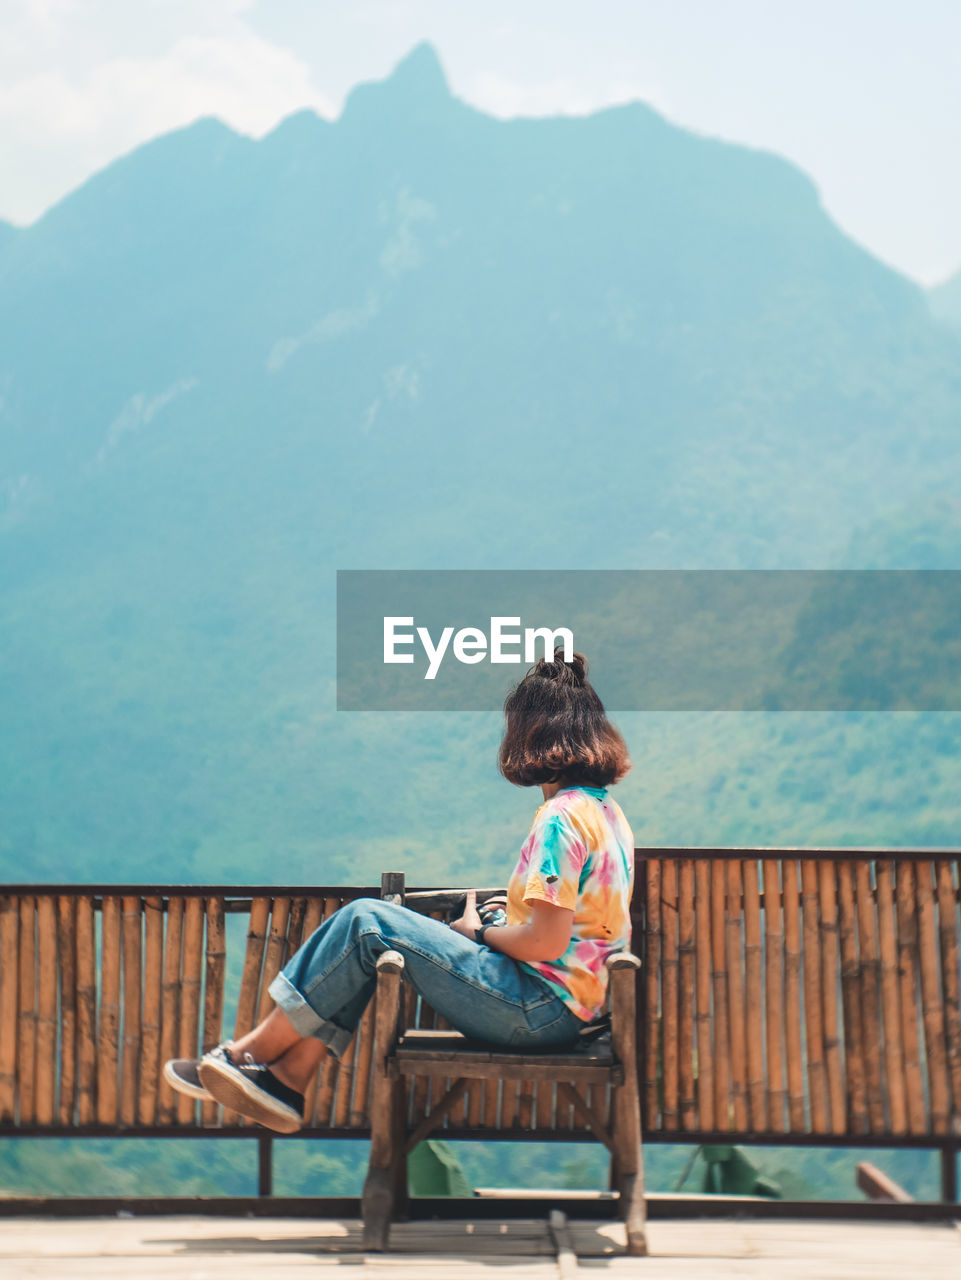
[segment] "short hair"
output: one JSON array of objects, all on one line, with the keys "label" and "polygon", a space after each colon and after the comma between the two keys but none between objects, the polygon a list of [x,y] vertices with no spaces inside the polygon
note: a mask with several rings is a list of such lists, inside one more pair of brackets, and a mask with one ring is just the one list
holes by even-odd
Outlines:
[{"label": "short hair", "polygon": [[498,756],[499,770],[508,781],[522,787],[548,783],[603,787],[621,780],[632,766],[624,739],[607,717],[602,702],[587,678],[588,663],[582,654],[574,653],[570,662],[565,662],[562,648],[556,648],[553,660],[540,659],[506,698],[504,706],[506,725]]}]

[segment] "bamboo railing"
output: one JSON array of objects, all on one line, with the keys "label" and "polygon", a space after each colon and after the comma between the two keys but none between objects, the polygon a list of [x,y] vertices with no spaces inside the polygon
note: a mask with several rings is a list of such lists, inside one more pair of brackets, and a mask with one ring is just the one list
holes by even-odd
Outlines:
[{"label": "bamboo railing", "polygon": [[[693,918],[686,890],[678,900],[676,885],[687,880],[688,851],[649,850],[644,853],[646,966],[642,1095],[646,1133],[768,1135],[811,1138],[961,1136],[961,989],[958,856],[873,852],[758,851],[752,857],[721,850],[694,854],[696,895]],[[682,998],[678,1000],[676,955],[688,953]],[[676,1106],[679,1081],[684,1113]],[[693,1077],[693,1101],[684,1100]]]},{"label": "bamboo railing", "polygon": [[[885,852],[638,850],[633,944],[644,965],[638,984],[638,1068],[646,1134],[673,1140],[759,1136],[837,1143],[857,1136],[961,1144],[961,980],[958,854]],[[242,1034],[270,1009],[270,981],[306,938],[348,900],[376,890],[128,886],[0,886],[0,1133],[251,1132],[240,1116],[175,1093],[161,1078],[161,1063],[170,1056],[196,1057],[228,1034]],[[585,1119],[551,1081],[474,1081],[445,1120],[448,1130],[589,1137]],[[307,1133],[363,1134],[369,1131],[375,1010],[372,1004],[342,1061],[326,1058],[307,1096]],[[409,1086],[408,1119],[416,1125],[444,1083],[417,1077]],[[455,902],[453,892],[415,891],[407,904],[446,921]],[[443,1019],[408,988],[408,1026],[445,1026]],[[610,1103],[607,1089],[593,1087],[587,1103],[606,1122]],[[247,934],[241,945],[229,922],[241,917]]]}]

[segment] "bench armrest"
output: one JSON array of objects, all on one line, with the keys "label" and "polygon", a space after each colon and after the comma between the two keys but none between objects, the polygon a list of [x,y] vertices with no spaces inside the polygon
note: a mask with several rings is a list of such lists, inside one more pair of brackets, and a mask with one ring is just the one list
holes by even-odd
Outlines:
[{"label": "bench armrest", "polygon": [[395,973],[399,975],[403,972],[405,965],[403,956],[398,951],[388,950],[379,957],[376,963],[378,982],[382,975],[387,976]]},{"label": "bench armrest", "polygon": [[404,958],[399,952],[388,950],[379,957],[376,963],[376,997],[374,1039],[374,1052],[376,1061],[381,1065],[392,1051],[400,1034],[400,1020],[402,1005],[402,977],[405,965]]},{"label": "bench armrest", "polygon": [[626,950],[608,957],[606,964],[610,976],[608,993],[611,1019],[612,1042],[615,1056],[631,1074],[636,1073],[636,1047],[635,1030],[636,1008],[636,975],[641,966],[639,958]]}]

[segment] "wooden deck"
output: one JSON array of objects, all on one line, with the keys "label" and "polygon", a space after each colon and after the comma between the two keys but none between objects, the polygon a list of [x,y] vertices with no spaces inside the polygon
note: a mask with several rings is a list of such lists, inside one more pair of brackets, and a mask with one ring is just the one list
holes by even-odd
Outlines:
[{"label": "wooden deck", "polygon": [[0,1222],[0,1274],[7,1280],[33,1276],[41,1280],[119,1280],[134,1275],[140,1280],[288,1280],[326,1274],[331,1278],[346,1266],[351,1276],[400,1280],[574,1280],[578,1276],[655,1280],[751,1278],[781,1280],[955,1280],[961,1273],[961,1229],[957,1224],[813,1221],[657,1220],[649,1223],[650,1258],[624,1257],[622,1223],[570,1221],[553,1231],[547,1221],[477,1222],[413,1222],[393,1226],[390,1254],[365,1254],[361,1247],[361,1222],[278,1219],[169,1217],[89,1219],[10,1219]]}]

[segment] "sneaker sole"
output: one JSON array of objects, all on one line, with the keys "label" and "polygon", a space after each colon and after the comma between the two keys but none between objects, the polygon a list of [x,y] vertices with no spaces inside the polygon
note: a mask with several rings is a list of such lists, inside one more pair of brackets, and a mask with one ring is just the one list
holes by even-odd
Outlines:
[{"label": "sneaker sole", "polygon": [[216,1101],[213,1096],[206,1088],[193,1086],[178,1076],[165,1064],[163,1071],[163,1077],[168,1084],[178,1092],[200,1101]]},{"label": "sneaker sole", "polygon": [[302,1118],[278,1100],[273,1100],[255,1085],[234,1073],[228,1064],[202,1062],[198,1070],[202,1082],[215,1101],[274,1131],[287,1134],[299,1131],[304,1123]]}]

